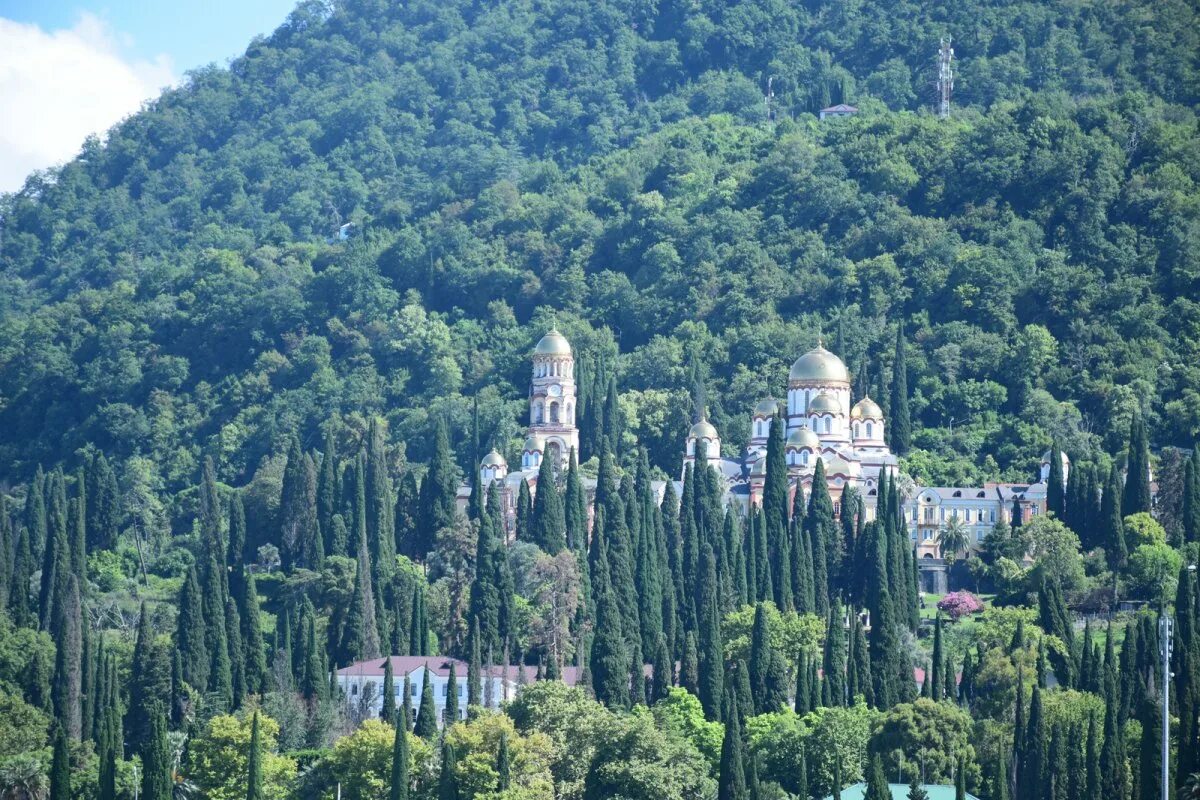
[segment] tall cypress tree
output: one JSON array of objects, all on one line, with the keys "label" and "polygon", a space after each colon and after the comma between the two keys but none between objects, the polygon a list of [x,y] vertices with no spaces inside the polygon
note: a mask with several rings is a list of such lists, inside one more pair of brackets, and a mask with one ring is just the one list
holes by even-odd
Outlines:
[{"label": "tall cypress tree", "polygon": [[592,590],[595,613],[595,627],[594,638],[591,644],[590,665],[593,687],[597,700],[612,708],[625,708],[629,706],[629,660],[622,631],[622,619],[619,607],[612,593],[607,553],[606,515],[603,507],[597,507],[593,528]]},{"label": "tall cypress tree", "polygon": [[767,697],[767,677],[772,651],[765,610],[762,602],[756,605],[752,630],[749,669],[749,679],[755,715],[767,712],[765,705]]},{"label": "tall cypress tree", "polygon": [[[942,672],[943,663],[942,636],[942,619],[939,612],[936,618],[931,661],[931,695],[936,702],[945,698],[945,691]],[[954,679],[950,675],[951,682]]]},{"label": "tall cypress tree", "polygon": [[[387,449],[385,423],[375,416],[368,427],[366,459],[366,522],[368,542],[371,549],[372,576],[380,590],[389,582],[395,568],[395,539],[392,488],[387,465]],[[448,520],[453,522],[453,505]]]},{"label": "tall cypress tree", "polygon": [[745,770],[742,739],[737,704],[732,698],[731,691],[725,702],[725,727],[720,759],[718,789],[718,800],[748,800],[749,796],[745,780]]},{"label": "tall cypress tree", "polygon": [[828,490],[823,459],[817,459],[814,471],[805,524],[813,566],[813,576],[814,612],[824,616],[828,614],[830,594],[830,578],[829,569],[834,558],[840,562],[840,556],[829,553],[830,534],[835,528],[833,505]]},{"label": "tall cypress tree", "polygon": [[1200,542],[1200,446],[1193,448],[1192,454],[1185,466],[1181,521],[1185,543]]},{"label": "tall cypress tree", "polygon": [[1103,743],[1100,755],[1101,796],[1108,798],[1127,798],[1129,793],[1129,773],[1123,735],[1123,727],[1120,723],[1117,694],[1114,690],[1106,699],[1106,704]]},{"label": "tall cypress tree", "polygon": [[400,717],[397,723],[393,745],[389,800],[408,800],[410,793],[410,751],[408,739],[408,715],[407,706],[400,710]]},{"label": "tall cypress tree", "polygon": [[253,573],[243,565],[239,565],[236,569],[243,574],[238,583],[241,592],[237,599],[241,629],[246,691],[252,694],[262,694],[266,690],[268,678],[268,668],[263,639],[256,583]]},{"label": "tall cypress tree", "polygon": [[382,688],[382,703],[379,718],[386,723],[394,725],[396,720],[395,680],[391,657],[384,657],[384,674]]},{"label": "tall cypress tree", "polygon": [[431,741],[437,735],[437,718],[433,690],[430,678],[430,667],[426,664],[422,686],[420,703],[414,728],[414,734],[427,741]]},{"label": "tall cypress tree", "polygon": [[544,458],[540,466],[537,481],[537,490],[532,509],[530,540],[544,551],[552,555],[556,554],[566,546],[566,536],[564,511],[555,481],[553,458]]},{"label": "tall cypress tree", "polygon": [[56,721],[72,740],[79,741],[82,737],[82,678],[83,666],[82,655],[83,643],[82,616],[79,593],[79,583],[75,576],[71,574],[66,594],[56,611],[58,616],[56,641],[57,647],[52,695]]},{"label": "tall cypress tree", "polygon": [[263,800],[262,745],[260,727],[259,713],[255,711],[252,718],[252,723],[247,764],[247,787],[246,800]]},{"label": "tall cypress tree", "polygon": [[1042,688],[1034,688],[1018,772],[1018,784],[1031,794],[1031,800],[1049,800],[1044,793],[1045,774],[1051,767],[1048,761],[1048,748],[1046,722],[1042,706]]},{"label": "tall cypress tree", "polygon": [[765,535],[772,573],[772,585],[776,606],[782,611],[792,610],[795,606],[793,592],[790,541],[788,535],[788,472],[784,449],[784,424],[781,415],[777,413],[771,418],[766,453],[766,469],[762,505],[765,521]]},{"label": "tall cypress tree", "polygon": [[1197,606],[1193,574],[1185,566],[1181,568],[1175,601],[1175,637],[1172,655],[1172,669],[1175,679],[1174,696],[1179,717],[1176,786],[1183,787],[1190,773],[1200,771],[1200,679],[1200,627],[1198,623]]},{"label": "tall cypress tree", "polygon": [[724,665],[714,554],[710,546],[706,544],[702,547],[699,570],[702,576],[697,613],[699,618],[698,643],[699,677],[699,697],[709,719],[717,719],[720,712],[719,706],[723,693]]},{"label": "tall cypress tree", "polygon": [[1050,460],[1047,484],[1047,510],[1060,520],[1066,521],[1067,512],[1062,457],[1062,452],[1059,447],[1058,440],[1055,438],[1050,451]]},{"label": "tall cypress tree", "polygon": [[46,542],[43,554],[41,582],[39,597],[39,615],[42,629],[50,631],[53,637],[57,632],[53,628],[57,617],[56,610],[64,597],[71,569],[71,551],[67,526],[67,503],[65,493],[64,479],[61,470],[54,470],[47,482],[49,499],[46,516],[47,520]]},{"label": "tall cypress tree", "polygon": [[56,729],[54,740],[52,760],[50,775],[49,800],[71,800],[70,767],[70,756],[66,733],[59,725]]},{"label": "tall cypress tree", "polygon": [[1151,497],[1149,479],[1150,458],[1148,439],[1144,421],[1140,413],[1135,413],[1131,421],[1130,437],[1127,456],[1127,466],[1125,482],[1121,505],[1121,513],[1123,517],[1142,512],[1149,513],[1151,509]]},{"label": "tall cypress tree", "polygon": [[1159,768],[1162,755],[1161,740],[1162,742],[1161,704],[1156,692],[1148,692],[1143,700],[1138,716],[1142,726],[1142,733],[1139,754],[1140,765],[1138,771],[1139,800],[1160,800]]},{"label": "tall cypress tree", "polygon": [[849,656],[847,665],[846,694],[849,703],[853,704],[860,694],[868,705],[874,705],[874,696],[872,688],[868,645],[866,639],[865,630],[857,610],[851,608],[850,613]]},{"label": "tall cypress tree", "polygon": [[1114,464],[1110,472],[1101,500],[1100,520],[1102,527],[1102,542],[1110,569],[1116,572],[1124,567],[1128,554],[1124,534],[1122,504],[1120,500],[1121,478],[1118,467]]},{"label": "tall cypress tree", "polygon": [[437,800],[459,800],[459,794],[457,772],[457,757],[452,744],[448,741],[444,741],[442,747],[442,755],[439,779]]},{"label": "tall cypress tree", "polygon": [[129,678],[129,702],[125,723],[129,747],[134,752],[140,752],[151,735],[153,716],[170,692],[170,681],[168,659],[165,651],[156,641],[150,626],[149,616],[143,602],[141,609]]},{"label": "tall cypress tree", "polygon": [[[500,644],[499,625],[500,600],[499,589],[494,580],[497,559],[502,558],[494,529],[494,521],[491,514],[485,513],[479,520],[475,559],[475,572],[470,588],[469,611],[473,625],[478,626],[482,648],[498,649]],[[498,489],[493,486],[493,494],[498,494]]]},{"label": "tall cypress tree", "polygon": [[229,709],[233,699],[232,670],[229,653],[225,614],[227,591],[222,581],[226,571],[210,555],[202,575],[202,607],[205,623],[205,643],[210,662],[209,668],[208,693],[216,696],[222,709]]},{"label": "tall cypress tree", "polygon": [[865,778],[866,786],[863,800],[892,800],[892,795],[884,773],[882,762],[879,754],[875,753],[870,758]]},{"label": "tall cypress tree", "polygon": [[[424,554],[417,552],[421,544],[419,513],[420,493],[414,470],[407,470],[397,483],[393,519],[396,552],[415,560]],[[481,487],[481,491],[485,491],[487,487]]]},{"label": "tall cypress tree", "polygon": [[434,436],[434,453],[429,464],[429,469],[420,487],[418,506],[418,527],[416,555],[421,560],[433,549],[437,531],[452,524],[455,516],[455,500],[458,488],[445,420],[439,416],[435,425]]},{"label": "tall cypress tree", "polygon": [[477,618],[472,618],[468,644],[467,700],[467,706],[479,706],[482,701],[482,668],[479,627]]},{"label": "tall cypress tree", "polygon": [[357,566],[353,593],[343,634],[342,661],[378,658],[381,653],[381,643],[376,616],[376,606],[370,558],[370,547],[366,539],[365,519],[358,532]]},{"label": "tall cypress tree", "polygon": [[683,654],[680,660],[679,685],[692,694],[698,696],[699,692],[699,662],[695,634],[691,631],[687,631],[684,635]]},{"label": "tall cypress tree", "polygon": [[[326,427],[322,448],[317,480],[316,502],[317,510],[317,520],[324,552],[331,555],[345,555],[344,542],[339,543],[334,539],[333,518],[339,513],[338,502],[339,477],[338,472],[338,460],[333,432],[332,419]],[[342,550],[337,549],[339,544],[343,546]]]},{"label": "tall cypress tree", "polygon": [[912,426],[909,408],[905,351],[905,339],[902,324],[897,327],[893,369],[893,379],[891,387],[891,400],[889,404],[890,422],[889,427],[891,449],[899,455],[905,455],[911,446]]},{"label": "tall cypress tree", "polygon": [[523,541],[529,541],[532,534],[532,500],[527,482],[522,480],[519,485],[514,522],[516,539]]},{"label": "tall cypress tree", "polygon": [[141,799],[146,800],[170,800],[172,791],[171,766],[171,756],[166,734],[166,719],[160,706],[156,708],[151,718],[151,725],[149,735],[141,750],[142,764]]},{"label": "tall cypress tree", "polygon": [[1094,713],[1089,716],[1086,744],[1085,765],[1084,798],[1096,798],[1101,796],[1101,764],[1098,716]]},{"label": "tall cypress tree", "polygon": [[316,567],[308,559],[305,551],[307,543],[317,525],[315,486],[310,496],[306,458],[301,450],[298,438],[293,434],[289,439],[279,509],[280,531],[280,552],[282,569],[289,571],[296,567]]},{"label": "tall cypress tree", "polygon": [[842,620],[842,608],[835,602],[828,614],[823,657],[822,705],[829,707],[840,707],[846,705],[846,692],[845,669],[846,660],[845,643],[845,632]]},{"label": "tall cypress tree", "polygon": [[87,495],[88,499],[87,511],[88,546],[90,551],[112,549],[116,546],[119,527],[120,511],[120,498],[116,475],[103,453],[97,452],[93,458],[88,473]]},{"label": "tall cypress tree", "polygon": [[458,693],[458,683],[456,673],[456,666],[454,662],[450,662],[448,679],[446,689],[446,697],[444,707],[444,721],[447,726],[451,725],[458,721],[460,717]]},{"label": "tall cypress tree", "polygon": [[227,644],[231,681],[232,699],[234,708],[240,707],[242,700],[248,693],[245,668],[245,656],[241,632],[241,620],[234,600],[227,596],[225,600],[225,625],[227,633]]}]

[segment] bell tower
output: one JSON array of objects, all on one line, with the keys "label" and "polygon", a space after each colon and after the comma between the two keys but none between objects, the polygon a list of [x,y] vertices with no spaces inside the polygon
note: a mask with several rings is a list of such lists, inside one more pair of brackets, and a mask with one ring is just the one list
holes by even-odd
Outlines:
[{"label": "bell tower", "polygon": [[554,457],[559,468],[565,468],[572,448],[578,453],[579,437],[576,421],[576,387],[573,373],[574,361],[570,343],[555,329],[551,329],[536,345],[533,355],[533,371],[530,394],[529,436],[540,438],[544,444],[543,457]]}]

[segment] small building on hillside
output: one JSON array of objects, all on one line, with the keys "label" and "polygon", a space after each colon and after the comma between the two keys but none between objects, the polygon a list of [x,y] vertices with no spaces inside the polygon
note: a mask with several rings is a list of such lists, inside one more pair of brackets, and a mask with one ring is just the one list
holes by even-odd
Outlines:
[{"label": "small building on hillside", "polygon": [[[930,800],[955,800],[955,787],[951,785],[936,785],[924,784],[922,787]],[[866,783],[858,783],[842,790],[839,796],[839,800],[863,800],[866,792]],[[893,800],[906,800],[909,795],[910,785],[890,782],[889,787]],[[975,796],[967,792],[966,796],[967,800],[980,800]],[[834,800],[833,796],[829,795],[824,800]]]},{"label": "small building on hillside", "polygon": [[859,108],[843,103],[824,108],[819,111],[819,119],[824,120],[834,118],[850,117],[855,115],[859,112]]}]

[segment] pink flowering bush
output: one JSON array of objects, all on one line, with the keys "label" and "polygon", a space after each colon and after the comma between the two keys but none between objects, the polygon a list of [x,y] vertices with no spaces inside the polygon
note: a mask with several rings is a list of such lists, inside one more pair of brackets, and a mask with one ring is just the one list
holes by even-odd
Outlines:
[{"label": "pink flowering bush", "polygon": [[937,605],[938,609],[947,614],[952,620],[956,621],[962,617],[982,611],[983,606],[979,599],[969,592],[962,591],[947,594]]}]

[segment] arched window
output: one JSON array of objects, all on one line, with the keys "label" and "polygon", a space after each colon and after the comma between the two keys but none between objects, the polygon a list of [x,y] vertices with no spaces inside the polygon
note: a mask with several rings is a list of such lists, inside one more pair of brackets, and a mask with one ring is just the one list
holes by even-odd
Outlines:
[{"label": "arched window", "polygon": [[806,466],[808,465],[809,461],[809,454],[806,450],[800,454],[801,459],[801,463]]},{"label": "arched window", "polygon": [[543,420],[543,407],[540,402],[533,405],[533,424],[541,424]]},{"label": "arched window", "polygon": [[565,407],[565,420],[567,424],[574,424],[574,408],[572,404],[568,402]]},{"label": "arched window", "polygon": [[874,439],[873,432],[873,423],[867,421],[866,426],[867,439]]},{"label": "arched window", "polygon": [[549,406],[549,421],[552,423],[560,423],[559,412],[559,403],[552,401]]}]

